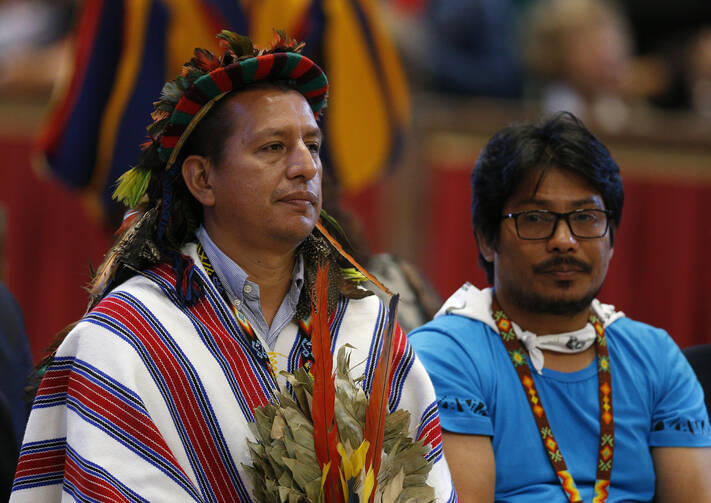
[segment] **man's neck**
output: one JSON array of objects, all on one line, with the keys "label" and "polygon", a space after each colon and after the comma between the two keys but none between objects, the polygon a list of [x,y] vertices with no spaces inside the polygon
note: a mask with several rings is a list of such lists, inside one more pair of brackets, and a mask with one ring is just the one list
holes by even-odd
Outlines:
[{"label": "man's neck", "polygon": [[587,323],[589,315],[589,308],[571,315],[559,315],[547,313],[533,312],[521,308],[504,297],[497,296],[497,300],[508,317],[523,329],[539,335],[553,334],[571,332],[583,328]]},{"label": "man's neck", "polygon": [[[581,329],[587,324],[589,315],[589,308],[573,315],[557,315],[545,313],[533,313],[522,309],[505,299],[497,296],[497,300],[508,317],[518,325],[522,330],[526,330],[538,335],[546,335],[570,332]],[[545,368],[561,372],[575,372],[585,368],[594,360],[597,348],[593,345],[581,353],[560,353],[544,350],[545,360]]]},{"label": "man's neck", "polygon": [[259,285],[260,302],[265,321],[270,325],[291,285],[295,257],[293,251],[289,254],[279,256],[275,255],[269,256],[262,254],[258,256],[236,257],[230,256],[247,274],[249,280]]},{"label": "man's neck", "polygon": [[215,244],[223,253],[240,266],[247,275],[248,279],[259,286],[261,307],[266,323],[270,325],[284,298],[290,289],[295,260],[295,248],[286,247],[279,249],[264,247],[259,248],[232,240],[228,241],[220,239],[219,233],[211,234],[210,229],[206,229]]}]

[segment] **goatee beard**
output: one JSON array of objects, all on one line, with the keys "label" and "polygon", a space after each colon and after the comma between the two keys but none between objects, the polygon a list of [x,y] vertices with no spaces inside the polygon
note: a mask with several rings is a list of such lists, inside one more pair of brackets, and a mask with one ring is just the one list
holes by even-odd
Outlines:
[{"label": "goatee beard", "polygon": [[557,315],[560,316],[572,316],[589,309],[591,303],[601,288],[598,288],[577,299],[569,299],[545,297],[534,292],[525,291],[515,288],[510,291],[511,301],[522,310],[533,313]]}]

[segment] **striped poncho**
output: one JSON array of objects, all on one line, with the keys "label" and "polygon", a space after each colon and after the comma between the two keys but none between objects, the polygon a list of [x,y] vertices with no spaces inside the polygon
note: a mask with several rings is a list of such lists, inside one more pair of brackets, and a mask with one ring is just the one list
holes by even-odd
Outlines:
[{"label": "striped poncho", "polygon": [[[246,441],[254,439],[248,425],[254,418],[254,408],[266,404],[284,383],[282,375],[275,379],[250,349],[250,339],[240,330],[232,310],[210,282],[195,255],[195,245],[188,245],[185,251],[196,262],[206,295],[195,305],[187,308],[179,304],[174,289],[174,272],[166,264],[137,275],[116,288],[79,322],[61,345],[40,386],[27,427],[13,489],[11,502],[92,501],[252,502],[252,483],[241,464],[252,464]],[[431,447],[428,456],[434,463],[428,482],[434,486],[438,502],[456,499],[442,451],[439,418],[432,384],[399,327],[396,336],[394,371],[389,407],[407,409],[411,414],[411,433]],[[353,346],[351,360],[356,366],[352,375],[364,374],[363,387],[368,390],[387,315],[377,297],[373,296],[358,300],[341,298],[331,325],[334,352],[345,343]],[[278,370],[294,371],[301,363],[302,350],[296,322],[286,325],[269,357]]]}]

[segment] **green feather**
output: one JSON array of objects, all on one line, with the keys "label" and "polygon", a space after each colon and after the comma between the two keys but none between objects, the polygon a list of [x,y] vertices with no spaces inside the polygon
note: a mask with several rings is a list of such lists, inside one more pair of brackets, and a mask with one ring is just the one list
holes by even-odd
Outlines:
[{"label": "green feather", "polygon": [[368,279],[359,271],[355,268],[341,268],[341,271],[345,279],[358,283],[367,281]]},{"label": "green feather", "polygon": [[254,56],[255,50],[251,40],[247,37],[227,30],[223,30],[216,37],[228,42],[237,59],[244,56]]},{"label": "green feather", "polygon": [[160,101],[168,103],[177,104],[177,103],[182,95],[184,90],[180,88],[180,87],[176,81],[167,81],[164,85],[161,91]]},{"label": "green feather", "polygon": [[134,167],[120,176],[117,181],[117,187],[113,194],[113,199],[123,202],[127,206],[131,208],[135,207],[146,191],[151,177],[151,172],[149,169]]},{"label": "green feather", "polygon": [[352,245],[346,234],[344,230],[337,220],[329,214],[322,207],[320,214],[321,219],[327,226],[327,230],[329,230],[334,237],[343,245],[347,245],[348,251],[352,252]]}]

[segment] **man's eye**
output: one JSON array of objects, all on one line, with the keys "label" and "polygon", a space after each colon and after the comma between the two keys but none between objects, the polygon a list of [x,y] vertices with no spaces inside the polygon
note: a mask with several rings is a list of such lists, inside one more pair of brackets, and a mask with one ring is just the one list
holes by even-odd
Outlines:
[{"label": "man's eye", "polygon": [[583,212],[579,213],[573,214],[573,220],[579,222],[583,223],[592,222],[596,220],[597,220],[597,216],[595,214],[591,213],[586,213]]},{"label": "man's eye", "polygon": [[262,147],[261,150],[269,152],[280,152],[284,148],[283,144],[279,143],[271,143],[273,144],[269,144]]},{"label": "man's eye", "polygon": [[537,213],[533,212],[531,213],[527,213],[520,215],[526,223],[530,223],[534,224],[536,223],[547,222],[549,219],[546,214],[542,213]]},{"label": "man's eye", "polygon": [[309,143],[308,146],[309,150],[313,153],[318,154],[320,153],[320,144],[318,143]]}]

